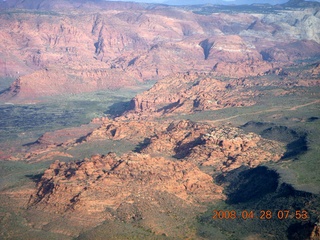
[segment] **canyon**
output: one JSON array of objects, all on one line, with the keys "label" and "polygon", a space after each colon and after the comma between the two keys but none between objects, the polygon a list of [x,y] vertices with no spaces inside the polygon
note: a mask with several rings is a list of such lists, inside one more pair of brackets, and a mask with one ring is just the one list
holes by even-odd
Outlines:
[{"label": "canyon", "polygon": [[276,12],[269,14],[252,14],[240,12],[232,14],[222,13],[214,13],[210,15],[201,15],[175,7],[167,7],[162,5],[120,4],[113,8],[111,3],[103,3],[97,13],[97,8],[86,6],[91,2],[86,2],[75,11],[68,12],[69,1],[60,1],[65,4],[61,11],[58,5],[41,2],[36,11],[28,10],[14,10],[6,9],[1,16],[1,49],[0,76],[16,79],[8,89],[1,94],[1,100],[12,102],[34,101],[38,98],[68,93],[76,93],[118,88],[137,84],[146,81],[189,71],[210,72],[216,75],[237,78],[260,75],[282,65],[287,65],[298,59],[317,57],[320,53],[318,26],[320,22],[318,9],[292,10],[283,10],[280,15]]}]

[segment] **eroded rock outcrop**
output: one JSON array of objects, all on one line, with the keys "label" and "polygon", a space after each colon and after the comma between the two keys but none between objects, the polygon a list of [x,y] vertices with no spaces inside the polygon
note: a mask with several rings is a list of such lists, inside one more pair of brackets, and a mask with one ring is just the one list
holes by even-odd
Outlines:
[{"label": "eroded rock outcrop", "polygon": [[[126,86],[152,79],[157,80],[170,75],[191,70],[208,72],[213,71],[216,75],[240,78],[260,75],[273,68],[272,64],[279,66],[291,64],[295,60],[320,56],[318,23],[320,18],[316,9],[310,9],[299,11],[284,11],[279,14],[256,15],[245,13],[230,14],[220,13],[205,16],[195,14],[191,11],[163,6],[156,8],[130,3],[106,3],[102,2],[83,2],[71,13],[67,11],[73,3],[69,3],[64,7],[56,8],[55,3],[38,4],[37,8],[42,9],[53,8],[55,12],[43,11],[41,15],[31,10],[27,12],[12,12],[0,16],[1,24],[0,46],[3,52],[0,64],[0,76],[17,79],[8,91],[1,96],[1,100],[21,102],[49,95],[86,92]],[[97,5],[104,5],[99,9],[97,14]],[[64,1],[59,1],[59,5],[63,6]],[[85,14],[81,9],[86,8]]]},{"label": "eroded rock outcrop", "polygon": [[[223,199],[222,188],[213,183],[212,177],[200,171],[194,163],[171,161],[160,157],[154,158],[144,154],[130,153],[119,157],[113,153],[104,156],[96,155],[82,161],[68,163],[57,161],[50,166],[44,173],[38,185],[38,190],[30,199],[29,206],[51,211],[51,210],[58,211],[62,213],[69,211],[93,213],[103,213],[106,219],[113,217],[126,221],[130,221],[147,216],[148,207],[140,205],[139,201],[143,201],[148,199],[150,205],[157,206],[157,211],[165,211],[167,208],[160,196],[162,192],[168,193],[168,198],[177,199],[187,206],[191,206],[206,202],[211,202],[219,199]],[[133,208],[136,212],[132,212]]]},{"label": "eroded rock outcrop", "polygon": [[[64,151],[58,148],[72,147],[89,142],[103,140],[107,139],[112,140],[126,140],[131,142],[137,144],[136,151],[153,155],[171,157],[192,162],[200,166],[209,166],[214,171],[229,171],[244,165],[254,167],[264,162],[280,160],[285,151],[284,144],[279,142],[265,139],[254,133],[246,133],[241,129],[228,125],[216,126],[210,123],[202,122],[195,122],[188,120],[159,122],[148,120],[130,121],[126,121],[105,119],[101,125],[84,136],[77,138],[67,139],[66,141],[54,144],[44,135],[38,140],[25,157],[30,160],[36,158],[40,154],[45,153],[48,155],[50,151]],[[60,130],[51,134],[57,138],[59,134],[63,134]],[[51,137],[52,141],[55,138]]]},{"label": "eroded rock outcrop", "polygon": [[320,224],[318,223],[316,223],[311,234],[310,239],[311,240],[319,240],[320,238]]},{"label": "eroded rock outcrop", "polygon": [[116,140],[125,139],[137,141],[141,141],[148,136],[151,136],[157,133],[157,132],[165,130],[166,126],[166,123],[162,123],[153,121],[127,121],[115,120],[105,119],[101,126],[94,130],[85,137],[82,141],[89,141],[103,139],[109,139]]},{"label": "eroded rock outcrop", "polygon": [[222,79],[216,76],[216,73],[190,72],[171,75],[158,81],[151,89],[135,96],[131,102],[132,110],[125,113],[124,116],[129,119],[139,119],[182,113],[192,113],[198,111],[214,110],[232,107],[236,107],[251,106],[255,104],[259,96],[267,94],[278,95],[280,91],[268,91],[267,87],[283,89],[281,94],[291,94],[298,91],[296,87],[305,87],[320,86],[319,73],[319,68],[318,63],[304,66],[304,69],[295,72],[286,70],[282,68],[274,68],[263,73],[261,76],[253,78],[230,78]]},{"label": "eroded rock outcrop", "polygon": [[[252,83],[244,79],[235,79],[228,81],[217,80],[213,75],[202,73],[188,73],[186,74],[177,74],[163,79],[157,83],[149,90],[136,96],[132,101],[132,105],[135,112],[148,113],[152,112],[155,115],[159,115],[171,113],[188,113],[201,110],[214,110],[229,107],[251,106],[255,103],[253,99],[255,96],[259,95],[259,92],[254,92],[245,88]],[[130,117],[130,112],[126,115]]]},{"label": "eroded rock outcrop", "polygon": [[278,142],[264,139],[258,135],[253,133],[245,133],[240,129],[230,126],[215,127],[209,124],[200,123],[196,123],[188,121],[181,121],[177,123],[171,123],[166,130],[150,138],[150,143],[140,151],[147,153],[157,153],[168,154],[180,159],[195,163],[199,166],[211,166],[214,171],[229,171],[244,165],[254,167],[264,162],[273,161],[279,161],[284,152],[284,146]]},{"label": "eroded rock outcrop", "polygon": [[[223,126],[217,127],[209,123],[195,122],[185,120],[159,123],[151,121],[128,121],[104,119],[102,125],[83,137],[66,145],[70,147],[88,142],[106,139],[131,141],[137,144],[136,152],[131,152],[118,156],[114,152],[106,155],[95,155],[82,161],[62,162],[57,160],[46,170],[37,185],[36,191],[31,196],[28,205],[30,211],[35,210],[50,212],[63,216],[69,216],[85,218],[90,217],[92,225],[96,225],[104,221],[111,221],[118,220],[126,222],[133,222],[154,231],[159,234],[167,233],[166,228],[153,224],[158,215],[165,219],[166,225],[178,216],[184,217],[182,213],[187,212],[192,218],[205,209],[206,204],[225,198],[222,187],[215,184],[212,177],[214,173],[227,172],[243,165],[253,167],[268,161],[278,161],[284,151],[282,144],[275,141],[266,140],[254,133],[245,133],[240,129],[229,126]],[[57,157],[60,153],[54,147],[50,147],[49,151],[43,158],[53,153]],[[43,145],[50,144],[43,136],[37,144]]]}]

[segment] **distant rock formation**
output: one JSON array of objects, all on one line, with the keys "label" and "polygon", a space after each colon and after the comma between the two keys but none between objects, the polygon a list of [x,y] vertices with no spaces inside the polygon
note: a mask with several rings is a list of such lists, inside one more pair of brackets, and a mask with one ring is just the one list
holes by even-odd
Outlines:
[{"label": "distant rock formation", "polygon": [[294,74],[286,72],[281,68],[276,68],[265,72],[261,76],[278,75],[279,77],[272,79],[268,78],[243,78],[218,80],[215,72],[207,73],[190,72],[171,75],[158,81],[151,89],[135,96],[131,102],[132,110],[124,114],[127,118],[136,119],[154,116],[158,116],[182,113],[192,113],[198,111],[214,110],[232,107],[252,106],[256,103],[255,98],[265,93],[259,90],[259,87],[276,86],[281,88],[285,88],[289,91],[295,91],[293,87],[300,86],[308,87],[315,86],[320,86],[320,81],[318,71],[318,65],[316,64],[310,68]]},{"label": "distant rock formation", "polygon": [[152,112],[156,115],[178,112],[188,113],[201,110],[214,110],[227,107],[248,106],[253,105],[254,103],[253,97],[260,93],[243,90],[246,85],[246,80],[219,81],[209,74],[199,73],[189,73],[185,74],[176,74],[163,79],[157,83],[149,90],[136,96],[132,101],[132,105],[135,112],[142,112],[140,113]]},{"label": "distant rock formation", "polygon": [[[151,79],[158,80],[166,76],[188,71],[213,72],[218,76],[237,78],[260,75],[276,67],[291,64],[296,60],[320,56],[319,26],[320,22],[319,10],[311,8],[284,11],[280,14],[218,13],[205,16],[195,14],[189,9],[166,6],[158,6],[130,3],[120,3],[100,1],[40,1],[36,4],[31,1],[7,1],[4,7],[9,13],[0,15],[1,27],[0,46],[2,50],[0,65],[0,77],[17,78],[7,91],[1,94],[0,99],[20,102],[56,94],[87,92],[131,85]],[[17,9],[25,7],[32,10],[11,12],[14,5]],[[78,10],[68,11],[76,5]]]}]

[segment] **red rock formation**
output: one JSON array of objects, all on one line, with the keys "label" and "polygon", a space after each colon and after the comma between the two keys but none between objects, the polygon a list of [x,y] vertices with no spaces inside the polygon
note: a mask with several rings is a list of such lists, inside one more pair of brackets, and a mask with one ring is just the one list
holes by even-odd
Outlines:
[{"label": "red rock formation", "polygon": [[143,93],[138,95],[131,101],[135,112],[150,113],[151,111],[155,115],[161,115],[167,113],[174,113],[181,112],[188,113],[201,110],[214,110],[229,107],[249,106],[254,104],[253,97],[259,95],[259,92],[252,92],[245,89],[247,82],[244,80],[236,80],[224,81],[216,80],[213,75],[207,74],[190,73],[186,74],[179,74],[162,79],[149,90]]},{"label": "red rock formation", "polygon": [[310,240],[319,240],[320,238],[320,224],[318,223],[316,223],[310,237]]},{"label": "red rock formation", "polygon": [[320,231],[319,226],[315,226],[315,228],[314,228],[310,238],[310,240],[319,240],[320,238]]},{"label": "red rock formation", "polygon": [[88,141],[100,139],[111,139],[116,140],[125,139],[142,141],[145,137],[151,136],[160,131],[163,131],[166,127],[167,124],[153,121],[143,121],[145,122],[137,121],[121,121],[105,119],[102,125],[87,135],[82,141]]},{"label": "red rock formation", "polygon": [[[242,78],[217,80],[216,73],[212,72],[206,73],[189,72],[172,75],[160,80],[149,90],[137,95],[132,100],[132,110],[123,115],[129,119],[141,119],[153,116],[157,116],[180,113],[191,113],[197,111],[215,110],[224,108],[233,107],[251,106],[255,104],[255,98],[266,93],[268,91],[261,87],[277,87],[288,90],[287,95],[298,90],[294,87],[306,87],[319,86],[320,82],[317,72],[318,70],[317,63],[299,72],[292,72],[283,70],[283,68],[275,68],[267,71],[259,77],[253,78]],[[269,92],[266,94],[278,94],[275,92]]]},{"label": "red rock formation", "polygon": [[[149,121],[129,122],[115,121],[104,119],[104,123],[90,134],[86,136],[84,141],[88,141],[107,138],[112,139],[125,139],[137,142],[146,138],[150,141],[145,141],[140,153],[134,153],[130,152],[119,157],[113,153],[105,155],[95,155],[88,159],[68,163],[57,161],[52,164],[44,173],[28,203],[29,210],[35,209],[81,217],[89,217],[95,225],[104,221],[117,219],[126,222],[135,222],[155,231],[160,234],[167,233],[165,229],[159,228],[158,224],[153,224],[154,218],[160,215],[168,219],[184,211],[191,212],[193,216],[200,211],[203,204],[223,199],[222,187],[215,185],[211,176],[213,172],[229,171],[242,165],[253,167],[263,162],[279,160],[283,150],[279,143],[266,140],[253,133],[246,134],[237,128],[231,127],[215,127],[208,123],[198,123],[185,120],[169,123],[157,123]],[[54,149],[48,153],[41,158],[62,154]],[[205,167],[210,176],[199,169]],[[172,156],[179,159],[173,160]],[[39,141],[44,143],[48,141]]]},{"label": "red rock formation", "polygon": [[[268,161],[278,161],[284,152],[283,146],[277,142],[264,139],[253,133],[246,134],[241,130],[237,128],[229,126],[223,126],[217,127],[209,123],[192,122],[188,120],[159,122],[147,120],[131,121],[113,120],[105,119],[102,125],[85,135],[80,136],[80,132],[75,129],[71,129],[67,131],[60,130],[52,133],[45,134],[31,147],[29,152],[24,157],[30,160],[38,160],[42,157],[50,156],[50,151],[55,155],[59,155],[63,147],[72,147],[87,142],[107,139],[114,140],[127,140],[137,144],[138,150],[144,153],[173,157],[193,162],[200,166],[211,166],[214,171],[227,171],[245,165],[252,167]],[[88,132],[89,128],[82,128],[83,135]]]},{"label": "red rock formation", "polygon": [[[205,203],[211,203],[225,198],[222,192],[223,188],[215,184],[212,177],[212,173],[229,171],[243,165],[253,167],[267,161],[278,161],[283,151],[281,145],[277,142],[265,140],[253,133],[246,134],[239,129],[230,126],[216,127],[209,123],[198,123],[185,120],[172,122],[134,121],[128,121],[103,119],[102,125],[85,136],[72,142],[58,143],[70,147],[86,142],[100,139],[127,140],[137,143],[141,153],[134,153],[130,152],[119,157],[113,153],[105,155],[95,155],[88,159],[68,163],[57,161],[52,164],[44,173],[28,203],[29,210],[39,210],[65,216],[85,218],[90,218],[91,227],[105,221],[120,220],[126,222],[132,222],[152,230],[159,234],[168,233],[167,229],[153,223],[158,217],[165,218],[166,225],[183,212],[189,212],[192,217],[204,210]],[[51,137],[45,134],[37,143],[41,145],[49,145],[48,151],[38,157],[42,160],[63,154],[57,147],[50,147],[52,142],[57,143],[53,133]],[[30,159],[37,158],[30,153]]]},{"label": "red rock formation", "polygon": [[[219,199],[223,199],[222,188],[214,184],[210,176],[200,171],[193,163],[172,161],[167,160],[163,158],[153,158],[148,155],[131,153],[118,157],[113,152],[105,156],[96,155],[83,161],[66,163],[57,161],[46,170],[39,183],[37,192],[30,198],[29,206],[51,211],[68,212],[68,211],[83,212],[84,214],[95,213],[99,214],[106,211],[104,214],[106,219],[112,215],[117,218],[126,221],[131,221],[147,216],[147,206],[141,206],[138,202],[150,198],[150,204],[157,207],[157,211],[161,211],[167,208],[161,197],[161,193],[166,193],[168,198],[177,199],[184,204],[192,206],[196,206],[200,203],[207,202],[211,202]],[[129,209],[122,208],[129,204]],[[136,212],[130,212],[134,208]]]},{"label": "red rock formation", "polygon": [[228,126],[219,127],[215,127],[209,124],[199,123],[195,123],[188,121],[181,121],[177,123],[173,123],[164,131],[150,138],[150,143],[141,151],[147,153],[157,153],[168,154],[195,163],[199,166],[211,166],[214,171],[229,171],[244,165],[254,167],[264,162],[273,161],[279,161],[284,151],[283,146],[277,142],[264,139],[253,133],[246,134],[241,130],[237,128]]},{"label": "red rock formation", "polygon": [[300,41],[287,42],[279,44],[275,47],[269,48],[262,51],[262,55],[265,60],[269,61],[282,62],[286,62],[286,63],[299,59],[309,57],[318,57],[319,55],[320,48],[318,43],[314,41],[307,40],[304,40]]},{"label": "red rock formation", "polygon": [[[4,14],[0,15],[1,27],[0,46],[2,50],[0,65],[0,76],[19,77],[2,99],[15,101],[65,93],[78,93],[125,86],[151,79],[160,79],[166,76],[180,72],[195,71],[212,71],[217,75],[236,77],[241,77],[261,75],[272,68],[270,61],[284,64],[288,61],[319,55],[318,28],[313,28],[305,34],[305,28],[291,26],[292,31],[280,27],[281,21],[272,22],[271,16],[265,21],[254,15],[241,13],[237,14],[218,13],[206,16],[194,14],[190,11],[163,6],[147,10],[147,5],[128,3],[81,2],[57,1],[53,2],[43,1],[37,5],[25,2],[16,4],[18,8],[23,6],[56,11],[57,12],[44,11],[42,15],[32,11]],[[309,11],[295,17],[317,23],[317,14]],[[287,30],[285,34],[272,36],[279,31]],[[71,12],[66,10],[75,5],[78,9]],[[289,17],[285,12],[282,16],[287,22]],[[85,9],[85,13],[80,9]]]},{"label": "red rock formation", "polygon": [[[110,88],[117,88],[125,86],[132,85],[129,78],[126,76],[121,76],[118,71],[111,71],[107,69],[91,69],[87,67],[81,67],[78,69],[68,69],[65,71],[57,67],[53,68],[48,68],[36,71],[29,75],[23,76],[19,78],[12,84],[8,90],[1,95],[2,100],[16,101],[35,99],[46,96],[51,96],[64,93],[80,93],[86,91],[95,91]],[[108,79],[108,81],[104,81],[104,79]]]}]

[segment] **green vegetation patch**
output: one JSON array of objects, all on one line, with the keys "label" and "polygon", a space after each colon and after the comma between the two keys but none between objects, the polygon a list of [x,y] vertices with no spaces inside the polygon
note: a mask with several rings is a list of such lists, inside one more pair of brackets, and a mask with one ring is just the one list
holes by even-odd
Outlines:
[{"label": "green vegetation patch", "polygon": [[0,161],[0,191],[2,191],[15,188],[19,188],[24,186],[27,184],[34,182],[34,176],[44,173],[42,172],[47,169],[51,163],[52,162],[42,162],[30,164],[26,163],[28,162],[16,161]]},{"label": "green vegetation patch", "polygon": [[136,240],[144,239],[153,240],[170,239],[174,239],[175,238],[170,238],[163,235],[157,235],[151,231],[147,229],[142,228],[138,226],[134,226],[133,224],[116,221],[107,221],[101,225],[87,232],[81,234],[76,240],[94,239],[99,240],[110,239],[125,240],[129,239]]}]

